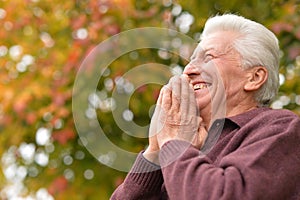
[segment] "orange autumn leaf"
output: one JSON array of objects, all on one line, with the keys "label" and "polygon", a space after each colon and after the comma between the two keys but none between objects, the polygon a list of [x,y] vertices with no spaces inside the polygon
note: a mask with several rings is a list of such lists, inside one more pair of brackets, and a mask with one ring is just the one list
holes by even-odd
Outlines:
[{"label": "orange autumn leaf", "polygon": [[62,176],[58,177],[52,182],[53,183],[49,186],[48,190],[51,195],[53,195],[61,193],[65,190],[66,190],[68,186],[68,182],[66,178]]},{"label": "orange autumn leaf", "polygon": [[64,145],[70,140],[74,139],[76,135],[74,131],[70,130],[61,130],[59,131],[55,131],[52,136],[53,140],[58,142],[59,144]]}]

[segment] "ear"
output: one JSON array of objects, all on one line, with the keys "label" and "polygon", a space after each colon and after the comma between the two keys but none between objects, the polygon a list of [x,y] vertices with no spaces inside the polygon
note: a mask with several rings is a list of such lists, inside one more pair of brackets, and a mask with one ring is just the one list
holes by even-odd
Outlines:
[{"label": "ear", "polygon": [[248,78],[246,83],[244,86],[244,90],[249,92],[258,90],[258,89],[262,87],[262,86],[266,81],[268,76],[268,72],[266,68],[262,66],[256,66],[258,67],[254,67],[247,70],[248,75],[247,76]]}]

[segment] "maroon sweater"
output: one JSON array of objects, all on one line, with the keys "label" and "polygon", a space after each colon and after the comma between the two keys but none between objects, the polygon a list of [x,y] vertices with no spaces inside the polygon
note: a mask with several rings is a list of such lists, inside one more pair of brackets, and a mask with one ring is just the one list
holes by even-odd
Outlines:
[{"label": "maroon sweater", "polygon": [[[262,199],[275,200],[300,199],[300,118],[293,113],[285,110],[274,110],[267,108],[258,108],[225,120],[224,127],[220,126],[220,121],[217,120],[209,131],[209,136],[216,136],[217,142],[211,150],[199,150],[191,146],[186,142],[177,140],[170,141],[163,145],[159,157],[162,168],[148,161],[140,153],[130,172],[127,176],[123,184],[118,187],[111,197],[112,200],[151,200],[168,199],[175,200],[212,199],[216,200],[223,199],[237,200],[252,199],[258,200]],[[174,156],[178,157],[175,161],[171,160]],[[220,138],[216,133],[221,130]]]}]

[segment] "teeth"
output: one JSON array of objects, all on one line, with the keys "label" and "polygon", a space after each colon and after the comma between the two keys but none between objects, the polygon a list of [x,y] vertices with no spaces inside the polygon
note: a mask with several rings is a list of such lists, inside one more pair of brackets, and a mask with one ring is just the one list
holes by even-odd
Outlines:
[{"label": "teeth", "polygon": [[208,87],[208,85],[204,83],[199,83],[201,84],[195,84],[193,88],[195,89],[193,90],[204,89]]}]

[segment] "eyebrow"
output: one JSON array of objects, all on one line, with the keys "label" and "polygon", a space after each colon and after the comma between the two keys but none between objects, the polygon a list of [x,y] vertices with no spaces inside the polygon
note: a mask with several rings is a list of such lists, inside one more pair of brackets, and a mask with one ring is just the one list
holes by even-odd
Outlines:
[{"label": "eyebrow", "polygon": [[201,52],[200,50],[198,51],[197,52],[198,47],[197,46],[193,53],[191,57],[190,58],[191,61],[193,59],[198,56],[196,55],[200,53],[204,55],[207,51],[213,50],[217,50],[213,47],[212,47],[205,49],[201,47],[200,46]]}]

